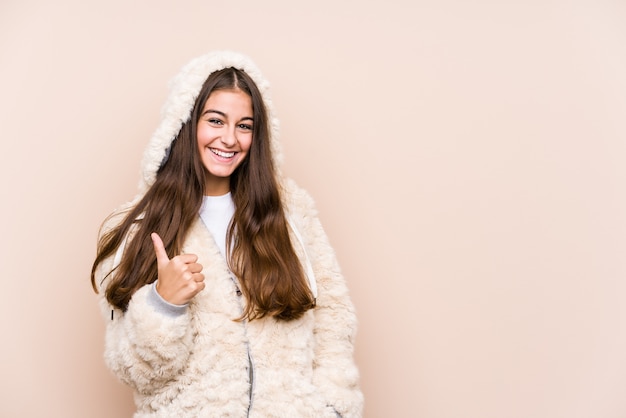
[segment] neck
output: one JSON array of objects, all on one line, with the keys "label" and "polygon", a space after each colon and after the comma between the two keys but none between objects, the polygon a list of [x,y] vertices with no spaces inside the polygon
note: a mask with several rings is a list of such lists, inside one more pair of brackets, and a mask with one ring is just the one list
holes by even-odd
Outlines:
[{"label": "neck", "polygon": [[205,189],[205,196],[221,196],[227,194],[230,190],[230,178],[212,178],[207,181]]}]

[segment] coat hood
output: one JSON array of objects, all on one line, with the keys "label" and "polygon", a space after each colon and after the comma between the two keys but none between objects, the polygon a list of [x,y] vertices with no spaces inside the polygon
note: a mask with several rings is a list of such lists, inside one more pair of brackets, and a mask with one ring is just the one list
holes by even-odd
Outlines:
[{"label": "coat hood", "polygon": [[152,136],[144,152],[141,168],[141,177],[139,188],[141,195],[155,182],[156,173],[166,158],[172,143],[185,122],[189,120],[195,102],[204,83],[210,74],[225,68],[233,67],[244,71],[250,76],[257,86],[263,98],[266,108],[270,125],[270,141],[273,158],[277,172],[279,171],[282,155],[278,141],[279,123],[275,116],[271,99],[269,95],[269,84],[255,64],[247,56],[231,51],[214,51],[196,58],[183,67],[170,83],[169,94],[162,109],[160,124]]}]

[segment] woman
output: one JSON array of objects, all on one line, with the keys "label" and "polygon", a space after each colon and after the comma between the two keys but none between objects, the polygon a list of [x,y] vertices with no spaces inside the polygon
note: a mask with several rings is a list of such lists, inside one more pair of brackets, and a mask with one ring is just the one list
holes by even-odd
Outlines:
[{"label": "woman", "polygon": [[205,54],[189,63],[174,80],[160,123],[144,154],[139,196],[109,216],[103,225],[91,277],[93,289],[101,294],[101,305],[107,321],[105,359],[112,371],[135,390],[136,417],[311,417],[346,418],[362,416],[362,398],[352,351],[357,319],[333,251],[318,220],[311,198],[291,181],[281,178],[276,164],[280,155],[277,139],[278,121],[273,118],[267,83],[250,59],[230,51]]}]

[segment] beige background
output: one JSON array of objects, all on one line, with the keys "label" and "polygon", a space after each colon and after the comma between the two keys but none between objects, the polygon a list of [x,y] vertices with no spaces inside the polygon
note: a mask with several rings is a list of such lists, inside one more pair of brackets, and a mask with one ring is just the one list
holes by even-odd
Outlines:
[{"label": "beige background", "polygon": [[271,81],[285,149],[285,171],[313,194],[350,285],[361,323],[356,349],[366,400],[366,417],[483,418],[626,418],[626,142],[626,3],[620,0],[528,1],[314,1],[162,1],[0,0],[0,99],[2,208],[0,325],[2,330],[0,388],[2,417],[129,417],[133,409],[129,390],[117,382],[102,365],[103,325],[88,279],[99,224],[112,209],[135,195],[141,151],[157,123],[168,81],[186,61],[211,49],[234,49],[250,55]]}]

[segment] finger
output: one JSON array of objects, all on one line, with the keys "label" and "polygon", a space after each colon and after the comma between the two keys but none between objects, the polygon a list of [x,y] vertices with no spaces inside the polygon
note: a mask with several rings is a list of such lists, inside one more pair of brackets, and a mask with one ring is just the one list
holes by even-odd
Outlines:
[{"label": "finger", "polygon": [[196,273],[192,275],[192,279],[196,282],[200,283],[204,281],[205,277],[204,274],[200,273]]},{"label": "finger", "polygon": [[191,264],[195,263],[198,259],[197,255],[193,254],[181,254],[174,258],[176,258],[180,261],[185,264]]},{"label": "finger", "polygon": [[188,264],[188,270],[193,273],[199,273],[202,271],[203,267],[201,264],[197,263],[190,263],[192,264]]},{"label": "finger", "polygon": [[169,262],[169,258],[167,254],[162,240],[157,233],[152,233],[151,236],[157,260],[157,265],[161,266]]}]

